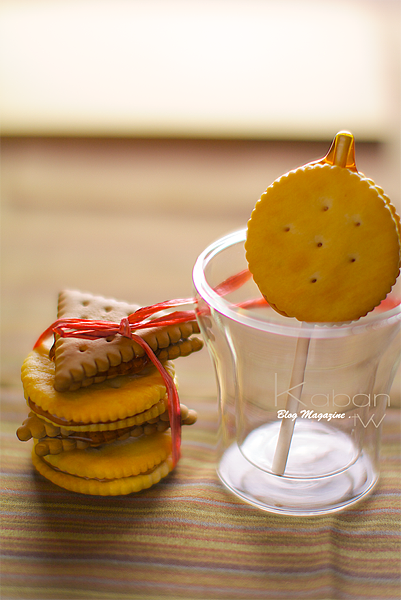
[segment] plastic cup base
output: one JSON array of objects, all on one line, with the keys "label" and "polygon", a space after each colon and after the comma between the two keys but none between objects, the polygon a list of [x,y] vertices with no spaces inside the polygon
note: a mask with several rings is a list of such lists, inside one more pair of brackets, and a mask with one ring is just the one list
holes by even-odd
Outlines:
[{"label": "plastic cup base", "polygon": [[217,473],[223,484],[233,493],[244,501],[264,511],[277,514],[293,516],[316,516],[340,511],[350,507],[371,493],[378,480],[378,473],[374,468],[370,459],[366,454],[361,453],[356,461],[343,471],[325,477],[309,478],[300,478],[275,475],[257,467],[246,459],[235,442],[228,448],[223,455],[218,466]]}]

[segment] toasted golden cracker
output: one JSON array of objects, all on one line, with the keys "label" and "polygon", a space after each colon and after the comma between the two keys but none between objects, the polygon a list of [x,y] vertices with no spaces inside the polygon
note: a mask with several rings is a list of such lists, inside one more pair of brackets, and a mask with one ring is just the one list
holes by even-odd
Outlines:
[{"label": "toasted golden cracker", "polygon": [[[75,449],[85,449],[90,446],[96,447],[106,444],[112,443],[118,439],[125,439],[130,436],[137,438],[143,435],[152,435],[157,432],[163,432],[170,428],[170,421],[167,406],[168,401],[167,396],[148,410],[121,421],[84,425],[70,422],[68,426],[60,426],[49,420],[51,415],[44,413],[35,405],[16,433],[19,441],[27,441],[34,438],[35,442],[35,453],[42,457],[50,454],[54,455]],[[181,426],[191,426],[197,421],[197,412],[180,403]],[[34,412],[36,408],[39,412]]]},{"label": "toasted golden cracker", "polygon": [[98,449],[88,448],[84,450],[73,450],[55,455],[49,455],[44,458],[39,456],[33,451],[32,458],[35,468],[46,478],[61,487],[79,493],[95,495],[122,495],[146,489],[157,483],[172,470],[171,445],[171,435],[167,433],[161,433],[137,439],[131,438],[108,445],[103,446]]},{"label": "toasted golden cracker", "polygon": [[[129,494],[149,488],[157,483],[169,474],[173,467],[171,453],[146,472],[140,471],[136,474],[126,475],[119,478],[113,476],[109,479],[104,477],[98,478],[91,478],[78,474],[69,474],[70,470],[76,471],[76,463],[72,462],[72,470],[65,463],[65,456],[71,457],[72,452],[79,453],[81,460],[88,450],[73,451],[59,455],[63,458],[62,465],[66,469],[66,473],[47,462],[48,458],[44,459],[37,455],[33,449],[32,456],[32,461],[35,468],[42,476],[58,486],[73,492],[98,496],[117,496]],[[149,438],[155,442],[153,460],[157,460],[160,456],[164,455],[163,442],[161,449],[157,447],[159,442],[154,435]],[[110,459],[106,469],[109,474],[114,472],[112,464],[118,462],[118,458]],[[128,461],[132,463],[135,459],[135,452]],[[89,450],[89,461],[93,460],[92,454]],[[148,458],[152,455],[148,449]],[[87,472],[85,466],[82,472]],[[129,468],[127,474],[133,471]],[[98,449],[92,452],[98,453]],[[139,464],[146,464],[146,461]]]},{"label": "toasted golden cracker", "polygon": [[28,417],[17,430],[17,436],[20,441],[27,441],[33,437],[39,439],[44,437],[67,436],[73,432],[77,434],[81,434],[117,431],[126,428],[132,428],[137,427],[157,419],[162,415],[167,414],[168,398],[166,394],[161,400],[146,410],[121,420],[91,423],[85,423],[62,419],[44,410],[29,399],[28,404],[31,410]]},{"label": "toasted golden cracker", "polygon": [[[133,340],[118,335],[107,338],[88,340],[73,338],[64,338],[57,336],[54,348],[55,374],[54,386],[57,391],[73,390],[125,374],[139,372],[150,363],[143,348]],[[58,307],[58,318],[73,318],[99,320],[117,323],[137,310],[139,306],[77,291],[67,290],[60,293]],[[183,356],[199,349],[203,344],[182,345],[179,341],[186,340],[194,333],[199,333],[198,324],[194,321],[187,323],[154,329],[139,329],[137,334],[143,338],[156,354],[166,349],[164,353],[169,359],[169,346],[174,345],[174,350],[170,353]]]},{"label": "toasted golden cracker", "polygon": [[[166,393],[164,382],[158,371],[154,369],[145,376],[125,375],[73,391],[59,392],[54,388],[55,364],[49,359],[47,346],[42,345],[31,352],[24,361],[21,374],[26,399],[60,420],[65,420],[67,425],[72,421],[85,424],[121,421],[147,410],[164,398]],[[165,366],[170,375],[174,378],[174,368],[172,362],[167,362]]]},{"label": "toasted golden cracker", "polygon": [[105,479],[110,480],[133,476],[149,471],[166,459],[171,451],[171,433],[154,433],[153,435],[136,438],[130,437],[125,440],[118,440],[111,444],[105,444],[97,448],[88,448],[83,451],[77,449],[55,455],[47,455],[44,460],[53,467],[62,472],[91,479]]},{"label": "toasted golden cracker", "polygon": [[172,469],[172,461],[171,457],[153,469],[151,473],[112,480],[99,481],[95,479],[86,479],[59,472],[50,467],[44,460],[35,454],[33,454],[32,459],[34,466],[39,473],[54,484],[69,491],[86,495],[105,496],[115,496],[126,495],[138,492],[151,487],[156,484],[170,473]]},{"label": "toasted golden cracker", "polygon": [[388,198],[364,176],[348,169],[326,164],[306,165],[282,176],[268,188],[256,205],[248,224],[246,256],[255,281],[266,300],[280,313],[306,322],[336,322],[351,321],[365,315],[381,302],[390,291],[399,273],[400,257],[399,220]]}]

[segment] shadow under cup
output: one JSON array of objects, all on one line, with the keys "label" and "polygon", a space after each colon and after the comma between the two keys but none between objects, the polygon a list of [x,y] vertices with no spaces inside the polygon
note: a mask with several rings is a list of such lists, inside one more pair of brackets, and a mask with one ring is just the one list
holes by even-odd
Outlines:
[{"label": "shadow under cup", "polygon": [[[240,498],[266,511],[282,514],[306,516],[333,512],[348,507],[368,494],[378,482],[379,470],[380,430],[391,402],[390,389],[399,362],[401,313],[393,291],[382,305],[358,321],[343,325],[307,324],[280,315],[265,303],[251,303],[262,296],[250,276],[241,286],[223,295],[215,290],[222,282],[247,269],[244,247],[246,230],[225,236],[207,248],[197,260],[193,273],[197,304],[197,318],[215,369],[218,389],[219,423],[218,474],[223,483]],[[294,381],[294,365],[303,348],[306,363],[299,380]]]}]

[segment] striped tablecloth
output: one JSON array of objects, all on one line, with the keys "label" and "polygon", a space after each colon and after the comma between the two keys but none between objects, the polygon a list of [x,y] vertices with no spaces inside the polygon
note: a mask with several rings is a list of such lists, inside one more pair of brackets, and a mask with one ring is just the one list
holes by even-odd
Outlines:
[{"label": "striped tablecloth", "polygon": [[182,400],[198,411],[199,419],[196,425],[183,431],[183,457],[174,473],[154,488],[129,497],[97,498],[65,492],[33,472],[30,457],[30,444],[20,443],[15,436],[15,428],[26,415],[20,388],[3,390],[2,525],[2,599],[105,600],[163,599],[210,600],[369,600],[397,600],[401,597],[399,528],[400,504],[399,410],[389,410],[383,423],[382,474],[380,483],[374,495],[347,512],[316,518],[288,518],[267,514],[243,503],[227,492],[220,483],[215,472],[216,403],[213,397],[195,397]]}]

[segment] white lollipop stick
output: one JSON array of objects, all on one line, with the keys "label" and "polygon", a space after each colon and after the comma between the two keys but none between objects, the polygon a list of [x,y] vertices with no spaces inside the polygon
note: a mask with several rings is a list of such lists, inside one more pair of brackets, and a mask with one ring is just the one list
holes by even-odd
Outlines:
[{"label": "white lollipop stick", "polygon": [[[296,349],[289,390],[286,403],[286,410],[293,414],[297,413],[302,393],[306,366],[308,355],[310,341],[310,337],[302,337],[300,336],[297,341]],[[272,470],[275,474],[280,475],[284,474],[288,458],[295,423],[295,419],[289,418],[282,418],[278,440],[272,466]],[[306,324],[302,322],[302,328],[305,328]]]}]

